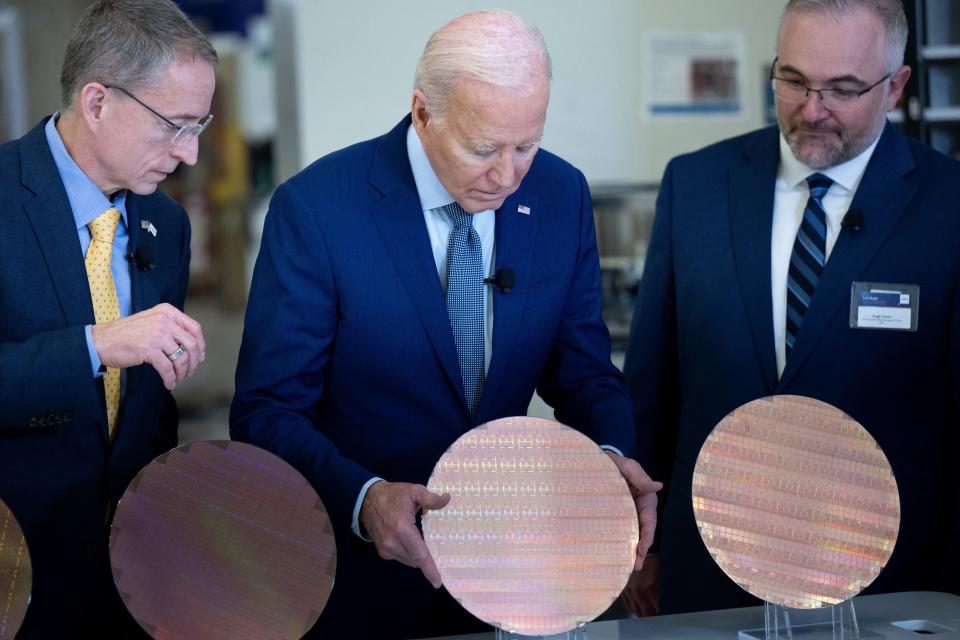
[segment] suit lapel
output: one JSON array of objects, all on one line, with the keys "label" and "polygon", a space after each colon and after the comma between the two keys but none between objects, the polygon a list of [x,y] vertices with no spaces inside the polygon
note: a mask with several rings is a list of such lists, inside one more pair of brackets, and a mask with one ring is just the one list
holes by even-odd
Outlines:
[{"label": "suit lapel", "polygon": [[463,408],[467,410],[457,353],[443,295],[419,198],[407,155],[405,139],[410,120],[409,116],[382,139],[376,153],[371,174],[371,182],[385,197],[370,210],[381,236],[406,292],[445,371],[453,386],[458,390]]},{"label": "suit lapel", "polygon": [[[528,194],[522,188],[508,198],[496,213],[495,242],[495,271],[504,268],[512,268],[517,276],[512,292],[505,294],[495,290],[493,294],[494,313],[493,318],[492,356],[483,394],[477,412],[478,422],[490,405],[504,379],[509,379],[510,355],[523,351],[516,343],[520,336],[515,330],[521,323],[531,271],[530,267],[538,219],[548,213],[539,209],[537,199]],[[519,213],[518,208],[521,204],[529,208],[529,214]]]},{"label": "suit lapel", "polygon": [[770,271],[772,220],[776,174],[779,161],[778,139],[774,128],[746,150],[743,163],[732,167],[729,174],[729,213],[736,270],[757,356],[767,388],[771,392],[776,385],[777,375],[773,327]]},{"label": "suit lapel", "polygon": [[[65,326],[91,325],[96,322],[79,237],[65,188],[48,146],[44,130],[45,120],[25,136],[21,146],[21,179],[24,186],[36,195],[24,205],[24,211],[34,231],[65,320]],[[99,432],[104,445],[108,442],[105,410]],[[102,383],[97,382],[98,389],[102,389]]]},{"label": "suit lapel", "polygon": [[826,264],[810,305],[805,315],[795,347],[787,361],[780,385],[785,388],[812,352],[838,312],[849,303],[852,282],[860,278],[898,221],[918,187],[906,176],[915,166],[906,139],[888,124],[872,156],[850,208],[862,211],[864,222],[861,230],[856,232],[842,230]]},{"label": "suit lapel", "polygon": [[65,320],[65,326],[85,325],[94,323],[94,315],[79,237],[67,195],[47,144],[42,123],[25,136],[21,146],[21,178],[23,185],[36,195],[25,204],[24,211],[32,227],[44,258],[44,262],[54,286]]}]

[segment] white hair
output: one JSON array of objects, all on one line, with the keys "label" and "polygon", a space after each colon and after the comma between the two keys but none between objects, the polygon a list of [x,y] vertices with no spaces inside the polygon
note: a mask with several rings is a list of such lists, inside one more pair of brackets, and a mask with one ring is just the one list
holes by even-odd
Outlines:
[{"label": "white hair", "polygon": [[421,91],[426,97],[431,114],[438,118],[445,112],[448,100],[458,79],[467,78],[510,89],[535,88],[544,79],[549,82],[552,76],[552,64],[541,31],[511,12],[502,9],[469,13],[454,19],[439,29],[430,37],[416,67],[414,89]]}]

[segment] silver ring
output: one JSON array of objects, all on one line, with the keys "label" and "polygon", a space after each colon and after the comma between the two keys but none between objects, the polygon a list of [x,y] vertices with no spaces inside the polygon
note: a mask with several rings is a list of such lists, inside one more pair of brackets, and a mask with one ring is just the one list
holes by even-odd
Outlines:
[{"label": "silver ring", "polygon": [[182,344],[180,344],[175,352],[171,354],[167,355],[168,359],[173,362],[180,358],[184,353],[184,348]]}]

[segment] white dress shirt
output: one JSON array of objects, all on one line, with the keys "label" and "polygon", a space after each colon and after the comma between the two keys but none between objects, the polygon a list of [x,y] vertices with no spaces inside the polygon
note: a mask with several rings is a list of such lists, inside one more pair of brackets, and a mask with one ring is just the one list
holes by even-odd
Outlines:
[{"label": "white dress shirt", "polygon": [[[783,374],[786,358],[785,340],[786,326],[787,284],[790,258],[809,194],[806,178],[817,172],[796,159],[782,134],[780,140],[780,160],[775,189],[771,242],[771,276],[773,311],[773,322],[778,378]],[[828,259],[841,229],[840,223],[850,206],[879,138],[864,151],[849,161],[818,172],[834,180],[822,201],[827,220],[826,255]]]}]

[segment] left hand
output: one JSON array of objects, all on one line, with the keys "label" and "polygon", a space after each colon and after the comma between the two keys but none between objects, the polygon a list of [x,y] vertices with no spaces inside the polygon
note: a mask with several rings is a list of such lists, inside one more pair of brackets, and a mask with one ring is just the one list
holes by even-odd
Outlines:
[{"label": "left hand", "polygon": [[605,450],[627,482],[632,496],[635,502],[638,514],[640,533],[634,570],[638,571],[642,566],[647,553],[653,542],[657,518],[657,507],[658,501],[656,493],[663,488],[663,483],[651,479],[638,462],[632,459],[623,457],[609,450]]}]

